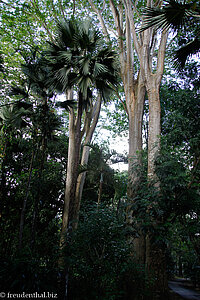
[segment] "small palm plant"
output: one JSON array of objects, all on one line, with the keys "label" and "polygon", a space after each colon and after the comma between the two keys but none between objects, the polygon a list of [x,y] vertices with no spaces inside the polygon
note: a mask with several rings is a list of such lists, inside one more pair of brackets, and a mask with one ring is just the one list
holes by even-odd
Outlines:
[{"label": "small palm plant", "polygon": [[4,104],[0,106],[0,142],[1,140],[0,149],[0,154],[1,160],[3,160],[5,155],[6,155],[6,150],[7,144],[11,142],[13,136],[18,134],[20,133],[22,129],[26,127],[28,123],[28,120],[31,114],[32,105],[29,103],[23,101],[19,101],[15,103],[10,103]]}]

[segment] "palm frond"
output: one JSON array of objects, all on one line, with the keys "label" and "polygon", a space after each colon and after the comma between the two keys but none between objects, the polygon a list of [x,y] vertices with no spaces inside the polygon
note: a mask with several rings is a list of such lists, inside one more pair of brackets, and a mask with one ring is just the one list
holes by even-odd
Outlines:
[{"label": "palm frond", "polygon": [[60,50],[62,51],[58,51],[57,56],[59,60],[60,58],[60,61],[64,62],[69,65],[70,63],[71,65],[72,56],[72,52],[69,50],[65,51],[67,50]]},{"label": "palm frond", "polygon": [[[96,88],[99,89],[112,90],[111,86],[116,83],[115,75],[116,77],[116,53],[109,48],[104,48],[100,47],[101,43],[101,36],[98,30],[93,27],[90,20],[81,22],[75,21],[68,21],[67,24],[62,23],[58,25],[57,34],[56,38],[54,42],[48,43],[47,56],[49,63],[50,73],[49,71],[50,77],[49,82],[53,88],[60,88],[62,92],[74,86],[79,95],[81,102],[84,108],[91,102],[92,94],[92,89]],[[106,95],[109,93],[102,92]],[[67,38],[71,41],[66,41]]]},{"label": "palm frond", "polygon": [[92,81],[90,76],[83,76],[85,77],[79,76],[79,87],[81,94],[82,92],[83,100],[89,99],[88,96],[88,87],[92,85]]},{"label": "palm frond", "polygon": [[88,75],[90,70],[90,58],[86,56],[87,57],[80,57],[79,61],[78,59],[77,65],[79,69],[79,71],[83,73],[83,75]]},{"label": "palm frond", "polygon": [[28,98],[28,94],[26,90],[25,92],[25,89],[21,87],[15,86],[11,86],[11,88],[9,94],[11,96],[20,96],[24,98]]},{"label": "palm frond", "polygon": [[176,51],[175,56],[175,64],[174,62],[175,67],[177,70],[181,70],[185,65],[187,58],[188,58],[193,55],[199,54],[200,52],[200,38],[198,37],[197,36],[194,40],[188,43]]},{"label": "palm frond", "polygon": [[192,4],[188,4],[182,3],[177,0],[169,0],[166,5],[162,8],[146,8],[143,13],[144,19],[142,26],[139,31],[140,32],[141,32],[152,27],[154,27],[157,29],[163,29],[163,30],[171,28],[175,31],[182,29],[183,27],[188,25],[189,21],[190,23],[192,22],[192,18],[197,18],[195,17],[199,16],[197,12],[193,10],[192,9]]},{"label": "palm frond", "polygon": [[26,76],[26,81],[27,85],[32,92],[36,95],[43,98],[52,98],[55,94],[49,89],[48,82],[49,75],[51,71],[51,69],[47,62],[47,59],[42,56],[36,60],[32,61],[30,61],[27,63],[22,65],[21,67],[23,72]]},{"label": "palm frond", "polygon": [[92,23],[93,22],[89,19],[85,20],[83,21],[85,22],[78,22],[77,25],[78,30],[76,34],[74,36],[74,42],[81,47],[81,48],[90,52],[93,51],[98,48],[99,44],[100,44],[101,36],[99,30],[94,29]]},{"label": "palm frond", "polygon": [[20,104],[17,102],[15,103],[13,103],[8,106],[1,107],[0,112],[0,121],[2,125],[5,124],[6,124],[7,127],[12,128],[21,128],[27,125],[27,124],[23,118],[29,116],[32,112],[32,105],[24,102],[21,102]]},{"label": "palm frond", "polygon": [[97,61],[96,61],[94,65],[94,76],[98,76],[102,73],[109,73],[109,70],[106,64],[105,63],[103,64]]},{"label": "palm frond", "polygon": [[56,103],[56,107],[57,106],[61,108],[66,109],[68,112],[69,110],[69,108],[75,108],[76,106],[76,101],[74,100],[68,100],[64,101],[60,102],[62,101],[60,101]]},{"label": "palm frond", "polygon": [[65,20],[61,20],[63,21],[57,23],[57,36],[56,41],[59,46],[64,47],[73,48],[74,44],[74,36],[77,31],[77,27],[75,22],[71,21],[71,20],[67,22]]}]

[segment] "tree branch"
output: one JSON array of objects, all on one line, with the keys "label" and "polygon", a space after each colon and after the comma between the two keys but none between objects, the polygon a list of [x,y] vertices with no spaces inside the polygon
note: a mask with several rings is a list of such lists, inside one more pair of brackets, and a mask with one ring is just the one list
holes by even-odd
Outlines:
[{"label": "tree branch", "polygon": [[42,17],[39,17],[38,12],[40,12],[40,9],[37,4],[35,0],[31,0],[31,3],[34,9],[36,14],[35,13],[35,18],[41,23],[43,27],[46,31],[51,41],[53,42],[53,36],[48,27],[48,26],[45,21],[40,18]]},{"label": "tree branch", "polygon": [[158,52],[157,65],[157,70],[156,74],[157,74],[159,82],[161,80],[164,68],[164,63],[165,55],[166,45],[167,41],[168,33],[165,29],[162,33],[160,44]]},{"label": "tree branch", "polygon": [[127,72],[128,82],[129,86],[133,86],[133,79],[134,77],[133,62],[134,64],[133,57],[132,41],[130,27],[130,23],[128,15],[126,13],[126,43],[127,61],[127,66],[129,71]]},{"label": "tree branch", "polygon": [[115,92],[118,98],[122,104],[125,111],[126,111],[126,112],[128,116],[128,111],[126,106],[124,102],[122,100],[117,90],[115,90]]},{"label": "tree branch", "polygon": [[12,5],[1,0],[0,0],[0,4],[1,3],[10,7],[14,9],[16,9],[16,7]]},{"label": "tree branch", "polygon": [[53,14],[57,22],[59,21],[58,18],[57,11],[56,13],[55,7],[53,1],[54,0],[51,0],[51,5],[53,10]]},{"label": "tree branch", "polygon": [[[102,16],[101,11],[100,9],[96,8],[96,7],[93,2],[92,0],[88,0],[88,1],[90,4],[94,12],[96,13],[102,28],[102,30],[107,42],[110,42],[110,38],[109,34],[105,25],[105,23]],[[104,4],[105,6],[105,1]]]},{"label": "tree branch", "polygon": [[115,22],[116,28],[118,35],[118,41],[120,50],[124,57],[124,53],[123,36],[123,28],[121,28],[119,13],[115,5],[113,0],[109,0],[110,5],[113,15]]},{"label": "tree branch", "polygon": [[132,34],[133,38],[134,46],[136,51],[138,55],[139,58],[139,49],[141,46],[141,45],[137,37],[136,32],[133,16],[133,14],[132,5],[130,0],[123,0],[124,4],[124,6],[125,6],[128,13],[128,16],[130,24]]},{"label": "tree branch", "polygon": [[66,17],[64,12],[63,7],[61,0],[59,0],[59,6],[64,19],[66,18],[64,17]]}]

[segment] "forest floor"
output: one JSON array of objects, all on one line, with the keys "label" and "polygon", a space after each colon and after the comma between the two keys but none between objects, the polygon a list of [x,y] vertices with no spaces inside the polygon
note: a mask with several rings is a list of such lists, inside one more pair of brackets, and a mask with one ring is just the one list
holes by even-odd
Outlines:
[{"label": "forest floor", "polygon": [[169,287],[171,291],[170,292],[171,296],[171,300],[179,300],[183,299],[194,300],[200,300],[200,290],[194,287],[190,280],[182,279],[174,279],[173,281],[169,281]]}]

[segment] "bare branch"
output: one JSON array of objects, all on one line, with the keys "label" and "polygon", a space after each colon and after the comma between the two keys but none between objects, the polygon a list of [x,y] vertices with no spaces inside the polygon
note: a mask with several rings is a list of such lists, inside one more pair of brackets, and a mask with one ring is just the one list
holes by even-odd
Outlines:
[{"label": "bare branch", "polygon": [[133,9],[139,19],[141,19],[141,17],[137,9],[137,5],[138,1],[135,1],[135,4],[134,1],[132,1],[132,3]]},{"label": "bare branch", "polygon": [[88,0],[88,1],[90,4],[93,10],[97,15],[102,28],[102,30],[107,42],[110,42],[110,38],[109,34],[105,25],[105,23],[102,16],[101,11],[100,9],[96,8],[96,7],[93,2],[92,0]]},{"label": "bare branch", "polygon": [[55,8],[53,0],[51,0],[51,5],[53,10],[53,14],[55,18],[57,21],[58,23],[58,16],[56,11]]},{"label": "bare branch", "polygon": [[124,4],[128,13],[128,16],[130,24],[132,34],[133,38],[134,46],[136,51],[139,57],[139,49],[141,46],[141,45],[137,37],[136,32],[135,25],[133,17],[133,12],[132,7],[131,0],[123,0],[124,2]]},{"label": "bare branch", "polygon": [[116,28],[118,35],[119,40],[120,50],[123,50],[123,44],[122,40],[123,36],[123,28],[121,28],[120,19],[119,13],[115,5],[113,0],[109,0],[110,5],[113,15],[115,22]]},{"label": "bare branch", "polygon": [[122,104],[124,109],[128,116],[128,111],[126,106],[124,102],[122,100],[117,90],[115,90],[115,92],[118,98]]},{"label": "bare branch", "polygon": [[12,5],[1,0],[0,0],[0,4],[1,3],[10,7],[14,9],[16,9],[16,7]]},{"label": "bare branch", "polygon": [[126,66],[129,71],[128,70],[126,77],[127,75],[128,84],[129,86],[133,86],[134,71],[133,66],[134,61],[133,56],[133,51],[132,40],[130,28],[130,23],[129,18],[126,12],[126,43],[127,61],[127,66]]},{"label": "bare branch", "polygon": [[46,31],[51,41],[53,41],[53,36],[48,27],[47,23],[39,17],[38,12],[40,12],[40,9],[37,4],[35,0],[31,0],[31,3],[34,9],[35,9],[36,15],[35,13],[35,18],[41,23],[43,27]]},{"label": "bare branch", "polygon": [[61,0],[59,0],[59,6],[64,19],[65,19],[66,16],[65,15],[63,7]]},{"label": "bare branch", "polygon": [[158,52],[157,65],[157,72],[156,72],[159,77],[160,77],[159,79],[160,81],[163,73],[164,67],[164,62],[166,46],[167,41],[168,33],[165,29],[162,33],[160,44]]}]

